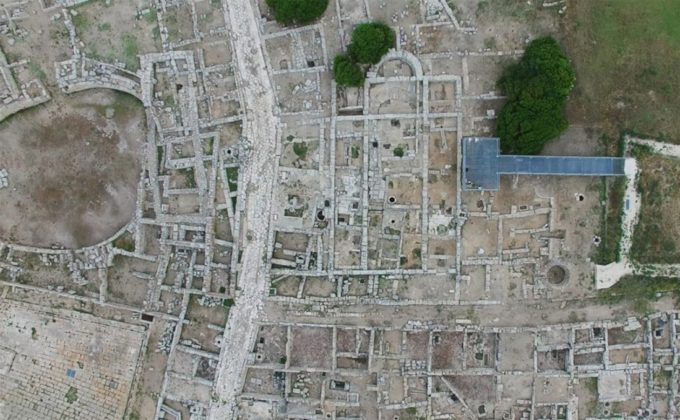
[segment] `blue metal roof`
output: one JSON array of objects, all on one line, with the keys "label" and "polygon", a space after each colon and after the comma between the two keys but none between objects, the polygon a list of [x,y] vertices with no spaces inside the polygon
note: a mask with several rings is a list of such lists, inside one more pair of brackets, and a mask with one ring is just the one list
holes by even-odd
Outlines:
[{"label": "blue metal roof", "polygon": [[463,190],[498,190],[500,175],[546,175],[569,176],[624,176],[625,159],[612,157],[534,156],[500,155],[499,150],[499,138],[464,137],[462,146],[463,160],[462,178],[463,182]]},{"label": "blue metal roof", "polygon": [[464,190],[497,190],[499,183],[498,160],[499,138],[488,138],[466,137],[463,138],[462,149],[463,170],[462,177]]}]

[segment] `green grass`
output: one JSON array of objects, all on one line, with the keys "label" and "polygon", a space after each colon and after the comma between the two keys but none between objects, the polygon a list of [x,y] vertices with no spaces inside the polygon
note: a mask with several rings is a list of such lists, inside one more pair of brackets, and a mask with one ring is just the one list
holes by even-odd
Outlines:
[{"label": "green grass", "polygon": [[125,117],[134,115],[138,112],[143,111],[143,105],[141,101],[134,96],[127,93],[122,92],[118,91],[114,91],[113,93],[115,97],[114,103],[110,106],[114,109],[114,114],[119,116],[123,116]]},{"label": "green grass", "polygon": [[195,188],[196,186],[194,168],[184,168],[179,170],[180,174],[184,177],[186,186],[186,188]]},{"label": "green grass", "polygon": [[152,24],[156,24],[157,22],[157,12],[155,8],[151,8],[149,12],[145,16],[144,14],[144,19],[147,23]]},{"label": "green grass", "polygon": [[31,61],[31,62],[28,63],[28,68],[31,73],[41,81],[41,82],[46,83],[47,79],[47,75],[37,63]]},{"label": "green grass", "polygon": [[597,264],[605,265],[620,260],[620,245],[621,237],[623,232],[622,227],[626,179],[621,177],[613,179],[601,178],[600,195],[600,201],[607,204],[601,207],[600,218],[600,229],[599,234],[601,241],[594,254],[593,261]]},{"label": "green grass", "polygon": [[214,137],[212,137],[208,139],[205,149],[205,154],[210,155],[214,154],[213,153],[214,147]]},{"label": "green grass", "polygon": [[598,379],[597,377],[593,377],[591,378],[585,378],[580,380],[584,382],[584,384],[585,388],[592,394],[596,396],[598,393]]},{"label": "green grass", "polygon": [[671,383],[672,375],[672,371],[662,370],[655,372],[654,382],[657,385],[666,390]]},{"label": "green grass", "polygon": [[113,245],[117,248],[130,252],[134,252],[135,248],[135,244],[133,239],[130,234],[123,234],[118,238],[114,241]]},{"label": "green grass", "polygon": [[630,149],[630,155],[638,159],[641,159],[650,155],[653,154],[653,149],[649,146],[647,145],[633,144]]},{"label": "green grass", "polygon": [[238,183],[238,178],[239,168],[237,167],[231,167],[226,169],[226,176],[230,191],[233,191],[237,189]]},{"label": "green grass", "polygon": [[638,161],[641,172],[638,187],[641,197],[640,218],[633,235],[630,255],[632,259],[641,263],[677,263],[680,259],[680,226],[677,222],[677,209],[680,204],[680,189],[676,186],[680,177],[680,163],[676,159],[648,153],[647,149],[639,148],[634,152],[639,155]]},{"label": "green grass", "polygon": [[154,40],[159,40],[160,38],[160,30],[159,26],[154,26],[152,30],[152,36]]},{"label": "green grass", "polygon": [[680,60],[680,10],[677,0],[598,0],[577,2],[569,15],[566,45],[577,72],[576,94],[572,108],[584,119],[593,122],[606,121],[610,128],[616,130],[620,128],[647,133],[655,137],[669,137],[680,143],[680,121],[676,117],[680,109],[680,74],[677,70],[677,64]]},{"label": "green grass", "polygon": [[628,303],[636,311],[643,314],[651,312],[651,303],[655,301],[658,296],[669,294],[673,296],[677,299],[680,297],[680,280],[673,278],[669,278],[659,277],[655,278],[637,275],[639,276],[628,276],[624,277],[617,283],[609,289],[599,290],[598,297],[601,302],[609,304],[624,303]]},{"label": "green grass", "polygon": [[123,60],[126,64],[127,68],[131,70],[136,70],[138,67],[138,61],[137,57],[139,53],[137,39],[134,35],[126,34],[122,38],[123,46]]},{"label": "green grass", "polygon": [[71,16],[71,19],[74,26],[76,30],[76,32],[80,33],[88,29],[90,25],[90,22],[88,18],[83,13],[79,12],[76,16]]}]

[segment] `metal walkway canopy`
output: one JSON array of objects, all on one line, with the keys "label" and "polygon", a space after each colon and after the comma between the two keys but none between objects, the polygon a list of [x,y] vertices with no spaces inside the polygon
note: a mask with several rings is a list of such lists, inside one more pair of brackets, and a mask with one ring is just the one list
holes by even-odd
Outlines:
[{"label": "metal walkway canopy", "polygon": [[464,137],[462,145],[462,170],[463,190],[467,191],[486,190],[498,191],[500,180],[500,175],[544,175],[567,176],[625,176],[625,158],[610,157],[534,156],[500,155],[499,138],[469,137]]}]

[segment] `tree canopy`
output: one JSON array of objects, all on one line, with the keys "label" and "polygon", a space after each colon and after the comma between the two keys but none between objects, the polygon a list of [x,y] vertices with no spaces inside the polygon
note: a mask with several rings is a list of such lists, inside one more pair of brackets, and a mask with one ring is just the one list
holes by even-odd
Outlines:
[{"label": "tree canopy", "polygon": [[333,70],[336,82],[342,86],[350,86],[355,87],[363,85],[364,79],[364,73],[358,64],[352,61],[350,57],[346,54],[340,54],[334,58]]},{"label": "tree canopy", "polygon": [[275,20],[283,25],[306,24],[311,22],[323,15],[328,5],[328,0],[266,0],[267,5],[273,10]]},{"label": "tree canopy", "polygon": [[349,55],[355,61],[359,63],[370,64],[377,64],[381,59],[394,45],[396,40],[396,36],[393,30],[387,24],[380,22],[371,22],[358,25],[354,30],[352,34],[352,41],[348,48]]},{"label": "tree canopy", "polygon": [[568,124],[564,114],[567,99],[575,81],[575,74],[568,59],[556,41],[551,37],[543,37],[532,41],[527,47],[521,60],[505,69],[497,85],[508,100],[499,114],[497,122],[497,133],[501,140],[501,148],[504,153],[535,154],[540,153],[545,143],[561,134],[566,129]]}]

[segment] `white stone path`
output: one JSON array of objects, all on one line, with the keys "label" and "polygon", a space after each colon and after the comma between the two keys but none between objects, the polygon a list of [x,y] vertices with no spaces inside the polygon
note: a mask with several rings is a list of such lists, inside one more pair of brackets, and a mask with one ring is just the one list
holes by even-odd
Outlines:
[{"label": "white stone path", "polygon": [[235,418],[237,396],[241,390],[247,359],[254,345],[258,327],[257,322],[262,312],[267,282],[263,256],[267,246],[273,185],[275,174],[278,118],[274,115],[275,102],[272,85],[268,75],[255,11],[249,0],[223,0],[225,19],[233,41],[236,64],[236,72],[244,100],[245,116],[243,134],[250,144],[250,153],[243,167],[244,173],[245,202],[242,207],[246,213],[241,229],[245,237],[242,248],[242,261],[239,273],[240,294],[230,312],[219,362],[213,402],[210,409],[209,419],[223,420]]}]

